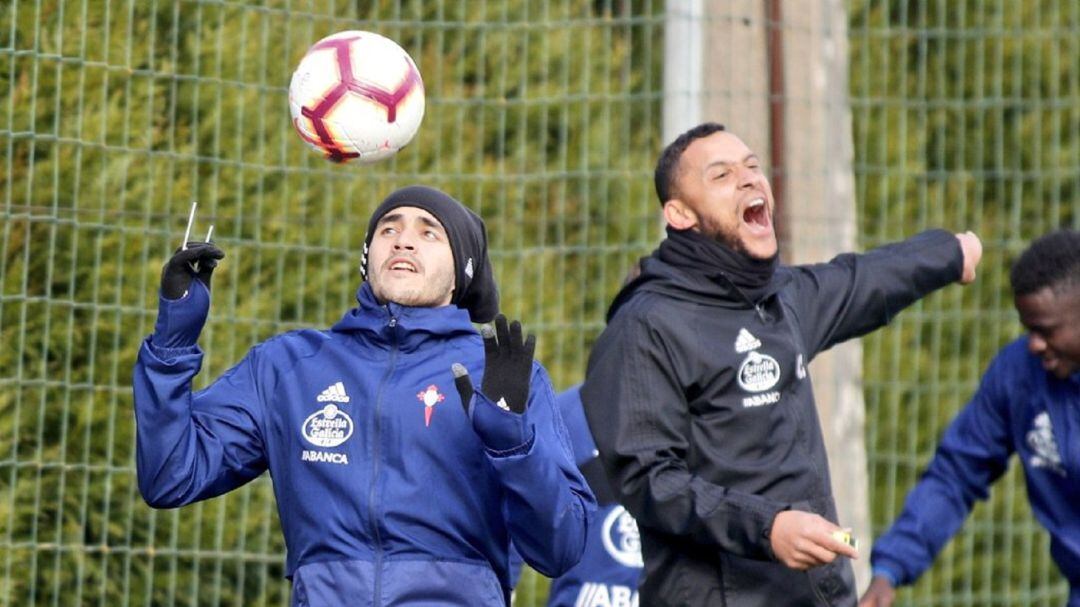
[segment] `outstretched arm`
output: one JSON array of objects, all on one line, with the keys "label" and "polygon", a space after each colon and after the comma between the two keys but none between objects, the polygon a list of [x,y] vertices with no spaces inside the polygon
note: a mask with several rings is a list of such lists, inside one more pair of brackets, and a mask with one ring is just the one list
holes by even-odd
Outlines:
[{"label": "outstretched arm", "polygon": [[999,355],[984,376],[977,393],[948,427],[934,456],[923,476],[908,495],[902,512],[889,530],[875,542],[870,559],[877,576],[889,582],[889,586],[913,583],[930,565],[945,543],[958,531],[977,499],[986,499],[990,485],[1007,469],[1007,461],[1013,450],[1010,431],[1007,385],[1015,375],[1008,372],[1006,359]]},{"label": "outstretched arm", "polygon": [[195,343],[207,317],[210,301],[210,276],[217,262],[224,254],[211,243],[188,243],[187,247],[177,251],[164,267],[158,315],[154,333],[142,344],[133,373],[133,385],[137,436],[136,455],[139,489],[147,503],[155,507],[175,507],[217,495],[250,481],[267,468],[256,412],[257,393],[252,371],[253,353],[202,392],[192,393],[191,384],[201,365],[203,354]]},{"label": "outstretched arm", "polygon": [[790,303],[799,317],[804,340],[811,356],[847,339],[860,336],[884,325],[903,309],[935,290],[957,281],[964,284],[974,280],[977,266],[982,254],[981,242],[973,233],[953,234],[943,230],[930,230],[898,243],[889,244],[861,254],[843,254],[826,263],[791,267],[795,294]]}]

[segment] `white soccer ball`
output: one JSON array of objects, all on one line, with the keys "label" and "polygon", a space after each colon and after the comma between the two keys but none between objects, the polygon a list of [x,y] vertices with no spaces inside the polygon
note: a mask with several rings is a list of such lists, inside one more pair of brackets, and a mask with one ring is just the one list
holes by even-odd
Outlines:
[{"label": "white soccer ball", "polygon": [[374,162],[391,156],[411,141],[420,126],[425,110],[424,88],[420,73],[411,57],[396,42],[375,33],[351,30],[337,33],[320,40],[309,49],[293,74],[289,90],[289,102],[293,125],[303,140],[335,162],[343,162],[354,159],[363,163]]}]

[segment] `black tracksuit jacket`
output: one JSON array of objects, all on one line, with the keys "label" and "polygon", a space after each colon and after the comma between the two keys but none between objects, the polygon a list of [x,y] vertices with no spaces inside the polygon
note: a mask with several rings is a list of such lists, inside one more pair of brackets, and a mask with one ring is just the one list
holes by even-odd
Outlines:
[{"label": "black tracksuit jacket", "polygon": [[652,256],[643,260],[641,276],[621,291],[608,312],[609,324],[593,348],[582,393],[587,419],[612,485],[639,525],[645,564],[639,595],[641,606],[714,606],[855,605],[856,593],[851,565],[845,557],[802,573],[776,562],[769,539],[773,518],[784,509],[812,511],[838,524],[824,442],[806,366],[817,353],[886,324],[896,313],[930,292],[960,279],[963,256],[956,236],[938,229],[860,255],[845,254],[823,264],[779,267],[765,295],[753,304],[733,286],[696,278]]}]

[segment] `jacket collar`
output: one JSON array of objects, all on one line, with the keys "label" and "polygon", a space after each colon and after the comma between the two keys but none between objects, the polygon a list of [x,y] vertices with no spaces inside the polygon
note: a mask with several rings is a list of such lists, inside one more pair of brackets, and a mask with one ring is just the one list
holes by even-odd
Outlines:
[{"label": "jacket collar", "polygon": [[333,331],[352,334],[381,346],[388,347],[395,344],[404,351],[414,350],[430,340],[438,340],[467,335],[478,335],[470,321],[468,311],[453,305],[438,307],[412,307],[390,302],[381,305],[375,297],[368,282],[364,282],[358,290],[356,297],[359,305],[345,313],[341,320],[331,327]]},{"label": "jacket collar", "polygon": [[708,280],[664,262],[655,253],[641,260],[641,274],[622,288],[609,308],[607,315],[608,322],[612,319],[617,311],[639,291],[647,291],[662,294],[676,299],[693,302],[707,306],[731,309],[753,309],[755,305],[765,303],[791,281],[789,270],[784,265],[778,268],[758,301],[752,301],[729,280],[722,278],[715,280]]}]

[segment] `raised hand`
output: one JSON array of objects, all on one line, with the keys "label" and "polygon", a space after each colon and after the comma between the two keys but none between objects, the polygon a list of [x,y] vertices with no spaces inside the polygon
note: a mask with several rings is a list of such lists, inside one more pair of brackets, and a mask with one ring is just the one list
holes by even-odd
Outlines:
[{"label": "raised hand", "polygon": [[505,450],[524,444],[528,438],[522,415],[527,408],[532,372],[533,357],[535,350],[535,336],[529,334],[525,339],[519,321],[508,322],[504,315],[498,314],[494,320],[494,328],[485,325],[481,330],[485,351],[485,368],[480,392],[486,398],[473,400],[475,389],[465,367],[457,362],[452,366],[457,390],[466,413],[472,421],[474,429],[488,447],[498,450]]},{"label": "raised hand", "polygon": [[535,335],[529,335],[526,339],[522,339],[522,326],[517,320],[509,323],[504,315],[498,314],[494,320],[494,331],[488,326],[482,331],[485,351],[485,370],[481,388],[484,394],[502,407],[517,413],[523,413],[527,405],[535,346]]},{"label": "raised hand", "polygon": [[220,259],[224,258],[224,252],[211,242],[188,242],[186,248],[177,249],[163,268],[161,282],[161,295],[167,299],[178,299],[184,296],[190,287],[191,281],[194,277],[202,282],[209,291],[213,271]]},{"label": "raised hand", "polygon": [[[187,347],[195,344],[208,316],[210,304],[209,290],[212,273],[218,262],[225,254],[212,242],[189,242],[186,248],[178,249],[163,267],[158,315],[151,341],[156,347],[175,348]],[[191,289],[193,280],[197,280],[206,289]],[[190,292],[190,297],[183,299]]]}]

